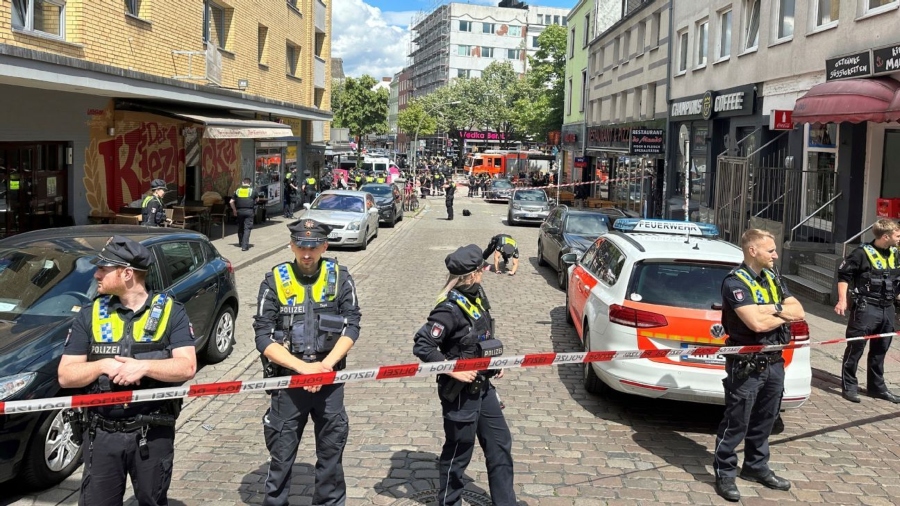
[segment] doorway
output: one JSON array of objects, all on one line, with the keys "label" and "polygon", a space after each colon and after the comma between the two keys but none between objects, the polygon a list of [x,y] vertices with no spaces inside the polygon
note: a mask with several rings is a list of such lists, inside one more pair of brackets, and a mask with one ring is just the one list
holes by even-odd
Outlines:
[{"label": "doorway", "polygon": [[884,137],[884,153],[882,162],[881,189],[880,198],[900,198],[900,130],[886,130]]},{"label": "doorway", "polygon": [[71,221],[68,215],[68,182],[66,158],[69,143],[0,143],[0,238],[28,231],[67,225]]}]

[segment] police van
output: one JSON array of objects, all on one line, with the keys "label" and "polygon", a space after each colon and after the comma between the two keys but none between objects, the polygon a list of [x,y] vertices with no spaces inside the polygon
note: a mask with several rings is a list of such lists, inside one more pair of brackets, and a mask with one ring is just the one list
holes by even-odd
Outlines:
[{"label": "police van", "polygon": [[[743,261],[742,251],[735,245],[719,239],[715,225],[680,221],[621,218],[615,222],[613,231],[599,237],[579,259],[572,253],[563,259],[569,263],[566,311],[567,321],[574,325],[586,351],[667,350],[699,346],[723,346],[727,337],[721,322],[721,284],[726,275]],[[584,363],[584,385],[589,392],[603,395],[611,390],[648,397],[724,405],[724,357],[720,355],[696,356],[681,355],[647,359]],[[783,408],[799,408],[810,397],[811,381],[810,353],[808,347],[783,351],[786,375]],[[809,341],[807,322],[791,323],[791,343]]]}]

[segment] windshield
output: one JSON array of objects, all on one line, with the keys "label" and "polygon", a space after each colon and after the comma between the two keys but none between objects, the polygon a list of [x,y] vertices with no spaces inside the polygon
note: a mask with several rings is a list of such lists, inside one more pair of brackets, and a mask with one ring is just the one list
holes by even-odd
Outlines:
[{"label": "windshield", "polygon": [[49,248],[28,247],[0,251],[0,319],[11,321],[26,315],[68,318],[80,311],[82,305],[91,301],[96,295],[96,283],[93,277],[96,267],[89,262],[90,258],[78,253],[69,253]]},{"label": "windshield", "polygon": [[566,233],[571,234],[593,237],[597,237],[609,231],[604,216],[595,214],[572,214],[567,217],[565,229]]},{"label": "windshield", "polygon": [[523,190],[515,193],[514,200],[520,201],[543,202],[547,202],[547,197],[544,191],[540,190]]},{"label": "windshield", "polygon": [[734,266],[719,264],[710,264],[687,262],[641,262],[635,269],[627,298],[645,303],[695,309],[712,309],[714,304],[722,304],[721,291],[722,282]]},{"label": "windshield", "polygon": [[322,194],[316,200],[311,207],[311,209],[320,210],[330,210],[352,212],[357,212],[361,213],[365,211],[364,198],[351,195],[329,194]]},{"label": "windshield", "polygon": [[492,187],[495,188],[509,189],[513,188],[513,186],[508,180],[500,179],[501,180],[496,180],[492,181]]},{"label": "windshield", "polygon": [[384,185],[363,185],[360,190],[370,193],[375,196],[391,196],[392,190],[390,186]]}]

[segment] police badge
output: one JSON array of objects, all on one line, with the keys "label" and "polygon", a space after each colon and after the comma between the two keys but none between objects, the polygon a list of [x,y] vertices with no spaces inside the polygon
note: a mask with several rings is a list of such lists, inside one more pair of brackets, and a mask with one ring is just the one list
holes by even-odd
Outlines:
[{"label": "police badge", "polygon": [[733,291],[733,295],[734,295],[736,300],[740,302],[744,300],[743,291],[739,289]]},{"label": "police badge", "polygon": [[445,329],[445,327],[441,324],[437,323],[433,323],[432,326],[431,332],[431,336],[434,338],[440,338],[443,333]]}]

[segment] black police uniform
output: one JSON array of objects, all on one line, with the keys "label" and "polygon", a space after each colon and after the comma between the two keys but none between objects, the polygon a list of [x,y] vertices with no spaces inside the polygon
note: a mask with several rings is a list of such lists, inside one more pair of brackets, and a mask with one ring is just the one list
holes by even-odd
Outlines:
[{"label": "black police uniform", "polygon": [[477,189],[477,180],[474,175],[470,175],[468,179],[469,184],[468,185],[468,197],[472,197],[476,195]]},{"label": "black police uniform", "polygon": [[[268,273],[261,285],[253,327],[255,332],[257,349],[262,353],[272,343],[283,344],[296,356],[307,362],[321,361],[327,356],[341,335],[357,340],[359,336],[361,315],[353,281],[346,267],[338,266],[336,261],[323,258],[315,276],[302,276],[294,262],[281,264]],[[341,457],[349,435],[349,422],[344,406],[344,384],[324,385],[319,392],[312,393],[300,388],[272,391],[270,407],[263,418],[265,442],[271,457],[262,505],[288,505],[292,470],[300,440],[309,417],[313,420],[317,456],[313,505],[343,505],[346,501],[346,487]],[[301,220],[290,225],[293,241],[314,241],[318,243],[326,240],[331,228],[311,220]],[[288,299],[288,304],[281,303],[278,286],[293,276],[305,291],[304,303],[296,310],[287,309],[298,299]],[[323,330],[323,316],[338,317],[343,330],[329,333]],[[296,374],[269,362],[266,376]],[[317,283],[325,283],[324,300],[319,300],[315,295]],[[343,369],[343,360],[334,369]],[[330,277],[329,273],[336,273],[336,280]],[[331,317],[329,327],[335,323]],[[327,296],[333,292],[333,300]]]},{"label": "black police uniform", "polygon": [[456,188],[455,184],[451,181],[449,185],[445,189],[445,203],[447,211],[448,220],[453,220],[454,216],[454,212],[453,207]]},{"label": "black police uniform", "polygon": [[[770,453],[768,439],[780,408],[784,385],[784,361],[780,352],[764,354],[726,356],[726,377],[723,381],[726,407],[723,419],[717,431],[713,468],[717,479],[736,477],[738,460],[736,448],[744,440],[744,460],[741,472],[759,476],[769,474],[768,462]],[[722,323],[729,336],[726,342],[728,346],[786,344],[790,337],[784,326],[764,333],[757,333],[750,330],[737,314],[735,308],[753,304],[774,304],[792,296],[771,271],[766,270],[762,275],[754,273],[745,263],[725,277],[722,286]],[[739,274],[739,269],[756,285],[752,290]],[[748,365],[747,358],[753,358],[753,364]]]},{"label": "black police uniform", "polygon": [[302,193],[303,203],[312,203],[315,199],[317,187],[316,179],[310,176],[310,173],[307,171],[301,187]]},{"label": "black police uniform", "polygon": [[[140,505],[166,505],[174,457],[175,420],[181,405],[180,400],[112,405],[89,409],[84,420],[78,421],[83,427],[84,465],[79,504],[83,506],[121,505],[126,487],[126,475],[131,476],[135,497]],[[181,304],[168,297],[161,304],[156,294],[150,293],[144,305],[137,311],[126,308],[116,296],[101,296],[90,306],[84,307],[74,320],[65,344],[63,355],[87,356],[89,362],[115,356],[131,356],[136,359],[170,359],[173,349],[195,345],[187,313]],[[118,236],[101,252],[99,260],[106,258],[129,263],[137,267],[149,267],[151,260],[149,251],[131,248]],[[86,388],[88,393],[124,390],[135,390],[173,386],[147,377],[141,379],[141,384],[121,387],[110,382],[104,375]],[[122,321],[123,336],[117,336],[98,327],[98,335],[94,336],[95,305],[100,317],[105,313]],[[141,320],[145,317],[151,321],[157,307],[164,308],[168,303],[168,318],[161,318],[157,330],[162,329],[158,339],[149,343],[137,342],[134,335],[147,339],[153,334]],[[151,424],[141,418],[152,414]]]},{"label": "black police uniform", "polygon": [[292,200],[296,190],[293,177],[290,177],[292,173],[287,173],[284,181],[283,198],[283,217],[289,218],[293,218],[294,210]]},{"label": "black police uniform", "polygon": [[[843,261],[838,270],[839,281],[849,283],[851,303],[850,321],[846,330],[846,338],[893,332],[895,328],[895,316],[894,301],[899,292],[898,283],[900,279],[900,254],[895,247],[888,250],[876,248],[871,242],[857,248]],[[870,395],[876,395],[890,393],[884,381],[884,360],[892,341],[890,336],[884,338],[849,342],[844,353],[842,365],[842,389],[845,394],[857,394],[858,384],[856,374],[859,361],[868,341],[869,349],[867,360],[867,390]]]},{"label": "black police uniform", "polygon": [[495,251],[499,251],[504,263],[508,262],[512,258],[519,258],[519,252],[515,240],[509,234],[498,234],[492,238],[488,246],[484,251],[482,256],[486,261]]},{"label": "black police uniform", "polygon": [[[166,225],[166,215],[163,202],[155,195],[149,195],[144,197],[142,204],[142,225],[149,227],[161,227]],[[151,182],[151,192],[161,189],[165,189],[166,186],[163,180],[157,179]]]},{"label": "black police uniform", "polygon": [[238,232],[238,236],[241,247],[244,251],[249,250],[249,240],[251,231],[253,227],[255,205],[258,198],[257,192],[251,186],[242,184],[235,192],[233,196],[237,214]]},{"label": "black police uniform", "polygon": [[[472,457],[476,437],[485,454],[492,504],[499,506],[516,505],[512,454],[512,437],[504,417],[499,397],[488,377],[492,371],[485,371],[478,382],[463,385],[449,375],[438,375],[437,380],[439,397],[442,409],[445,440],[439,460],[439,480],[440,486],[437,505],[442,506],[456,506],[461,505],[465,471]],[[413,353],[424,362],[433,362],[480,356],[480,347],[486,340],[493,340],[493,321],[489,312],[490,307],[480,287],[475,293],[463,288],[453,290],[431,311],[427,322],[415,335]],[[469,245],[448,256],[446,261],[451,274],[463,274],[482,267],[481,251],[476,245]],[[451,390],[459,390],[454,397]],[[469,307],[472,317],[468,311],[462,307]]]}]

